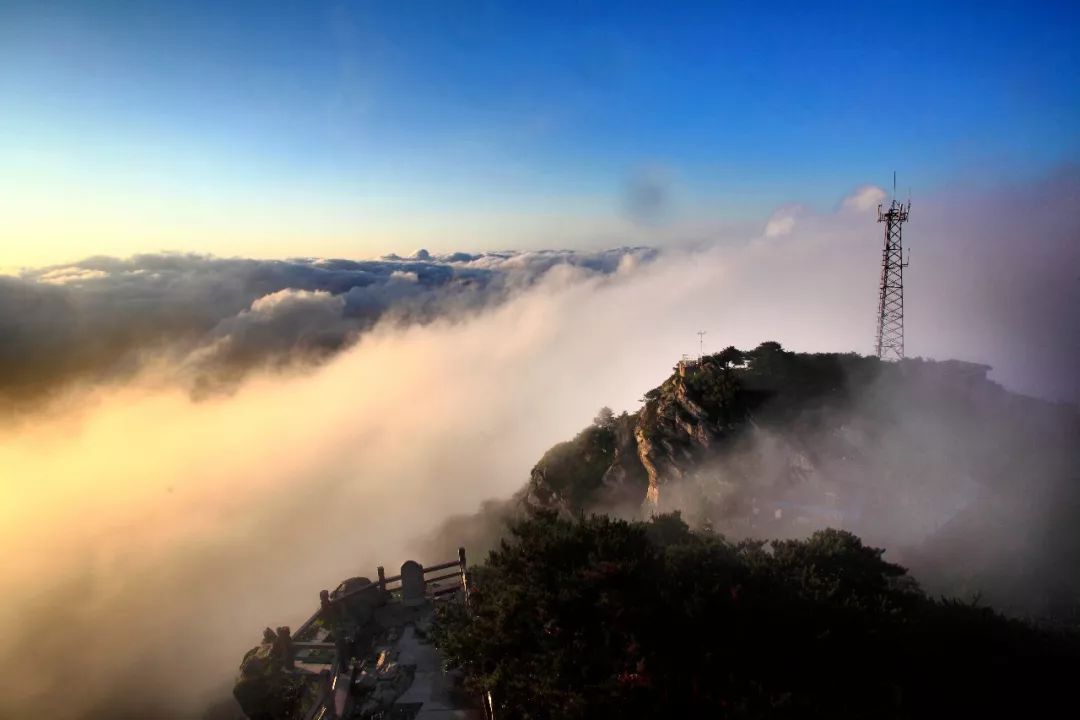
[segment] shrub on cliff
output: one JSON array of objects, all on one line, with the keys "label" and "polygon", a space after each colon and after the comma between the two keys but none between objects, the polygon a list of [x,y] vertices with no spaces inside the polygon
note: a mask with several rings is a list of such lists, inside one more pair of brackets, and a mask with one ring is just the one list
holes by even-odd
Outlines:
[{"label": "shrub on cliff", "polygon": [[547,451],[533,469],[532,474],[533,482],[563,499],[572,507],[582,507],[592,500],[601,485],[603,476],[612,462],[616,446],[615,417],[605,418],[601,412],[594,424],[586,428],[571,440],[557,444]]}]

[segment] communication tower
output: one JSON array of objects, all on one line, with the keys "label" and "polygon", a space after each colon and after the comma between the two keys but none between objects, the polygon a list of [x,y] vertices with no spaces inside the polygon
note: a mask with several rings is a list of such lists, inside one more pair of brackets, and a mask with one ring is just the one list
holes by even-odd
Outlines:
[{"label": "communication tower", "polygon": [[882,205],[878,204],[878,222],[885,223],[884,243],[877,323],[876,354],[882,360],[900,360],[904,358],[904,306],[903,271],[909,264],[910,256],[905,260],[903,256],[902,237],[902,224],[908,220],[911,205],[910,198],[906,204],[895,200],[895,172],[893,182],[893,198],[887,210],[882,211]]}]

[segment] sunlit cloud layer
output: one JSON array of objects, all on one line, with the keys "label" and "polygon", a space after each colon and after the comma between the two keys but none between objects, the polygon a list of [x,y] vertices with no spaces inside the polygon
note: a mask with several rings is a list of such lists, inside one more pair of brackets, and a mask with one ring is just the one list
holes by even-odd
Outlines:
[{"label": "sunlit cloud layer", "polygon": [[[197,717],[208,700],[226,694],[237,663],[266,625],[296,623],[314,608],[318,592],[347,576],[401,563],[445,517],[517,491],[544,450],[586,425],[602,405],[632,410],[707,330],[705,351],[775,340],[801,351],[870,351],[882,231],[866,201],[838,198],[833,212],[792,206],[786,233],[768,233],[765,222],[741,240],[701,244],[687,250],[618,250],[601,253],[496,253],[354,261],[330,260],[265,261],[182,256],[90,259],[70,266],[45,268],[0,281],[0,316],[6,404],[0,438],[0,716],[39,711],[57,717]],[[1077,399],[1075,323],[1078,220],[1072,210],[1080,178],[1070,170],[1028,186],[916,198],[906,238],[914,253],[908,277],[908,353],[985,362],[1006,387],[1058,400]]]}]

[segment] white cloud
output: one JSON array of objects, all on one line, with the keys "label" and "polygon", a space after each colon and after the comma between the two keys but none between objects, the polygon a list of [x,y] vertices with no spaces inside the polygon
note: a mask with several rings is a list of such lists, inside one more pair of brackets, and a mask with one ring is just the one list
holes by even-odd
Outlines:
[{"label": "white cloud", "polygon": [[95,270],[76,267],[60,267],[49,270],[39,277],[39,281],[43,283],[58,285],[63,285],[76,283],[105,277],[106,273],[100,270]]},{"label": "white cloud", "polygon": [[866,185],[858,188],[849,195],[843,199],[841,204],[843,208],[857,211],[867,211],[875,208],[884,201],[887,196],[886,191],[878,186],[870,185]]},{"label": "white cloud", "polygon": [[297,306],[323,306],[336,307],[339,311],[344,308],[344,301],[326,291],[309,291],[288,288],[260,297],[253,301],[249,313],[257,315],[272,316]]},{"label": "white cloud", "polygon": [[788,205],[777,209],[772,215],[767,222],[764,229],[764,236],[768,238],[782,237],[791,234],[795,228],[797,216],[805,213],[805,209],[801,206],[797,205]]},{"label": "white cloud", "polygon": [[396,280],[404,282],[416,283],[419,281],[419,277],[417,273],[413,271],[393,271],[390,276],[392,280]]}]

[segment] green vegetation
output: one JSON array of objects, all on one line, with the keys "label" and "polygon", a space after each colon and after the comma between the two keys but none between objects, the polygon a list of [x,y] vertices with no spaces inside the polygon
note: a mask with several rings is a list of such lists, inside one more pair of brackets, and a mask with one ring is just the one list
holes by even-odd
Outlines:
[{"label": "green vegetation", "polygon": [[601,484],[602,478],[613,458],[615,447],[615,434],[612,428],[593,424],[579,433],[573,440],[557,444],[547,451],[540,460],[534,473],[534,479],[543,482],[546,488],[576,507],[583,504],[596,493]]},{"label": "green vegetation", "polygon": [[469,605],[442,609],[433,636],[450,665],[461,668],[473,689],[493,692],[498,718],[655,718],[660,717],[813,718],[1036,717],[1071,703],[1071,681],[1080,675],[1080,643],[1076,636],[1038,629],[973,604],[931,599],[897,566],[847,532],[825,529],[801,541],[731,543],[710,532],[692,532],[678,515],[661,515],[647,522],[627,522],[598,515],[571,521],[546,512],[513,524],[509,538],[475,571]]}]

